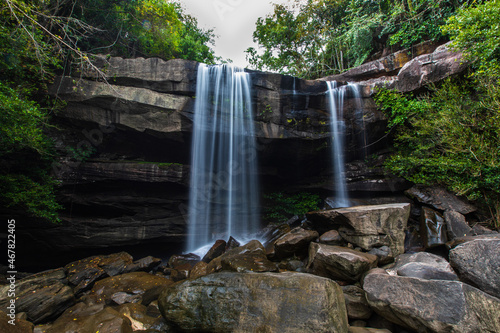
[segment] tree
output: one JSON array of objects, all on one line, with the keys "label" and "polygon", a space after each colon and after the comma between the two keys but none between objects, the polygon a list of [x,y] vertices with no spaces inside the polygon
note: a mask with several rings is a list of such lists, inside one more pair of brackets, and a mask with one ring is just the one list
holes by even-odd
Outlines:
[{"label": "tree", "polygon": [[382,54],[385,48],[396,50],[408,48],[417,43],[428,40],[438,40],[443,38],[439,27],[462,5],[469,1],[463,0],[310,0],[305,2],[290,0],[289,6],[275,5],[274,13],[257,21],[253,39],[263,50],[262,54],[252,47],[247,50],[247,57],[254,68],[271,70],[307,78],[316,78],[339,73],[352,67],[360,65],[374,56]]}]

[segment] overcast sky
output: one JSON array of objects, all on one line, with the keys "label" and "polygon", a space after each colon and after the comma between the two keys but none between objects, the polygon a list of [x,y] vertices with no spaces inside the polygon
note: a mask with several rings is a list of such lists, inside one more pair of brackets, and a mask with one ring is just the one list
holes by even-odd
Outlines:
[{"label": "overcast sky", "polygon": [[258,17],[264,17],[268,14],[273,12],[273,7],[271,3],[286,3],[290,0],[179,0],[187,13],[197,18],[200,27],[206,29],[214,29],[215,34],[219,36],[216,40],[214,49],[217,56],[221,56],[225,59],[232,59],[235,65],[244,67],[248,67],[245,50],[251,46],[257,47],[252,40],[252,35],[255,28],[255,23]]}]

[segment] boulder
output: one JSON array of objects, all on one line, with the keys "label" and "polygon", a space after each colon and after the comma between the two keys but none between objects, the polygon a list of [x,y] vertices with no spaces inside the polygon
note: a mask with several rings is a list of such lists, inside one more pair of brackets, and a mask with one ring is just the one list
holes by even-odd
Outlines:
[{"label": "boulder", "polygon": [[475,207],[465,200],[460,198],[443,188],[439,187],[432,187],[420,185],[416,185],[404,192],[406,195],[416,200],[422,204],[428,205],[437,210],[443,211],[448,210],[452,210],[462,214],[468,214],[477,210]]},{"label": "boulder", "polygon": [[313,212],[307,214],[308,219],[316,230],[327,228],[328,230],[337,228],[342,238],[368,251],[375,247],[387,246],[391,248],[394,257],[404,252],[404,247],[405,231],[410,212],[410,204],[406,203],[401,204],[392,204],[360,206]]},{"label": "boulder", "polygon": [[385,265],[393,262],[394,260],[394,256],[391,249],[387,246],[383,246],[379,248],[373,248],[367,253],[375,255],[378,257],[378,264],[381,265]]},{"label": "boulder", "polygon": [[447,235],[446,225],[444,221],[443,216],[439,213],[427,207],[422,207],[422,212],[420,218],[420,233],[425,249],[429,248],[445,245],[448,240]]},{"label": "boulder", "polygon": [[345,241],[340,235],[340,233],[336,230],[331,230],[322,234],[319,238],[318,242],[323,244],[330,245],[336,245],[340,246],[344,245]]},{"label": "boulder", "polygon": [[223,272],[180,283],[165,289],[160,296],[159,301],[160,309],[167,322],[183,331],[194,332],[255,332],[263,330],[267,332],[347,332],[347,315],[341,289],[336,283],[330,280],[303,273],[239,273]]},{"label": "boulder", "polygon": [[293,229],[288,233],[277,239],[274,243],[274,252],[276,258],[284,258],[289,257],[294,255],[301,256],[306,253],[310,243],[318,238],[319,235],[317,231],[311,230],[306,230],[300,227],[298,227]]},{"label": "boulder", "polygon": [[84,333],[104,332],[115,333],[131,333],[134,331],[131,323],[129,319],[115,310],[109,307],[105,307],[93,306],[89,307],[83,303],[79,303],[74,307],[69,309],[52,324],[47,326],[43,331],[45,333],[71,333],[75,332]]},{"label": "boulder", "polygon": [[449,255],[451,264],[457,271],[461,280],[474,286],[476,286],[483,291],[492,295],[500,298],[500,239],[476,239],[464,243],[457,246],[451,250]]},{"label": "boulder", "polygon": [[465,216],[458,212],[451,210],[446,210],[443,217],[446,224],[447,235],[449,240],[453,240],[453,239],[466,236],[472,234],[472,228],[467,224]]},{"label": "boulder", "polygon": [[148,256],[146,257],[145,257],[135,261],[131,264],[127,265],[125,270],[124,273],[134,272],[139,271],[149,272],[157,267],[162,263],[162,259],[153,257],[152,256]]},{"label": "boulder", "polygon": [[214,244],[204,256],[202,259],[203,262],[208,263],[212,260],[218,257],[224,253],[227,244],[226,241],[222,240],[217,240]]},{"label": "boulder", "polygon": [[141,295],[154,293],[157,296],[160,292],[162,288],[172,284],[171,280],[144,272],[134,272],[107,278],[96,282],[93,287],[91,293],[98,298],[98,302],[103,302],[110,304],[112,300],[112,296],[120,292],[124,292],[133,295]]},{"label": "boulder", "polygon": [[147,314],[147,307],[141,304],[128,304],[124,304],[120,306],[115,310],[119,313],[130,320],[133,331],[157,330],[155,331],[165,332],[168,328],[161,314],[157,317],[153,317]]},{"label": "boulder", "polygon": [[365,293],[363,289],[359,287],[353,285],[341,286],[343,291],[345,299],[346,306],[348,317],[351,320],[360,319],[364,320],[369,319],[373,312],[368,303],[366,299]]},{"label": "boulder", "polygon": [[426,280],[417,278],[396,276],[385,274],[368,274],[364,279],[363,288],[366,293],[368,302],[375,311],[382,316],[399,325],[418,332],[498,332],[500,328],[500,299],[496,298],[462,282],[445,280]]},{"label": "boulder", "polygon": [[467,62],[463,60],[462,53],[451,50],[450,43],[440,46],[432,53],[419,56],[406,63],[400,70],[397,77],[396,89],[402,92],[408,92],[416,90],[428,84],[440,81],[448,77],[459,73],[463,71],[467,68]]},{"label": "boulder", "polygon": [[190,272],[189,277],[189,278],[194,279],[198,278],[199,277],[207,275],[207,269],[208,265],[206,262],[202,261],[201,261],[194,266]]},{"label": "boulder", "polygon": [[168,266],[175,269],[177,267],[183,265],[188,264],[192,267],[193,266],[200,261],[201,261],[201,259],[198,255],[191,253],[187,253],[189,254],[173,255],[171,256],[168,262]]},{"label": "boulder", "polygon": [[362,275],[369,270],[377,266],[377,256],[353,250],[345,247],[333,246],[315,243],[310,243],[309,256],[307,267],[308,271],[316,275],[339,280],[354,282],[359,281]]},{"label": "boulder", "polygon": [[[54,318],[59,315],[75,303],[75,297],[71,287],[66,285],[66,277],[62,268],[38,273],[15,282],[16,294],[15,303],[16,313],[26,312],[28,320],[36,324],[42,323]],[[10,303],[11,298],[7,296],[10,285],[0,286],[0,307],[5,310]]]},{"label": "boulder", "polygon": [[403,276],[426,279],[445,280],[458,280],[458,276],[454,271],[449,263],[443,258],[435,254],[423,252],[412,254],[403,254],[397,257],[395,265],[387,270],[390,274],[395,275]]},{"label": "boulder", "polygon": [[110,276],[114,276],[125,272],[127,267],[133,263],[133,258],[129,253],[124,252],[108,255],[94,256],[79,260],[71,263],[65,266],[65,270],[68,277],[68,281],[73,285],[75,294],[91,288],[94,282],[102,278]]}]

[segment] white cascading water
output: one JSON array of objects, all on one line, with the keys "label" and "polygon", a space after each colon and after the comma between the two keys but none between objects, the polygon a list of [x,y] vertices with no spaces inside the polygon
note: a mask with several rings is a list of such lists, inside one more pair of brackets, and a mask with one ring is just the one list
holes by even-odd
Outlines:
[{"label": "white cascading water", "polygon": [[344,102],[347,86],[338,86],[336,81],[327,81],[328,91],[327,91],[330,113],[330,125],[332,136],[332,152],[335,189],[335,194],[334,205],[339,208],[342,207],[349,207],[350,205],[346,185],[344,159],[344,148],[345,126],[343,115]]},{"label": "white cascading water", "polygon": [[218,239],[227,239],[231,236],[243,240],[259,230],[259,214],[256,145],[253,121],[249,74],[242,69],[228,65],[207,66],[201,63],[198,68],[191,161],[190,191],[187,251],[191,252]]}]

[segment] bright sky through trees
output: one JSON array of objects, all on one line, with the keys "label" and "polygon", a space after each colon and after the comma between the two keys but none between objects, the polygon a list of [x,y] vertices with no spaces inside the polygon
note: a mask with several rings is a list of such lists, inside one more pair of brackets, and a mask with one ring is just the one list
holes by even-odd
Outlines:
[{"label": "bright sky through trees", "polygon": [[216,44],[214,48],[216,55],[224,58],[233,60],[233,64],[244,67],[248,67],[245,51],[249,46],[258,47],[252,40],[252,37],[257,19],[273,12],[273,8],[272,3],[288,3],[288,0],[212,0],[180,0],[181,5],[185,8],[186,12],[197,18],[200,27],[207,29],[214,29],[215,34],[219,36],[216,40]]}]

